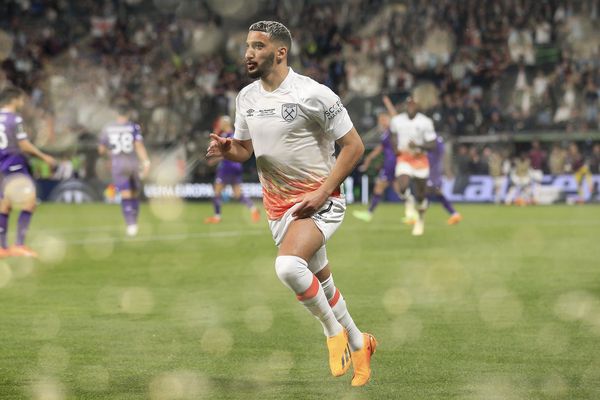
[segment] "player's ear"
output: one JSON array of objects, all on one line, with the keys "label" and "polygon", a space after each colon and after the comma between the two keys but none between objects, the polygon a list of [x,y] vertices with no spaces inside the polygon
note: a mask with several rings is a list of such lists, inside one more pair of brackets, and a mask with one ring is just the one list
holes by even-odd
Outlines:
[{"label": "player's ear", "polygon": [[280,63],[287,58],[288,50],[286,47],[280,47],[277,49],[276,58],[278,63]]}]

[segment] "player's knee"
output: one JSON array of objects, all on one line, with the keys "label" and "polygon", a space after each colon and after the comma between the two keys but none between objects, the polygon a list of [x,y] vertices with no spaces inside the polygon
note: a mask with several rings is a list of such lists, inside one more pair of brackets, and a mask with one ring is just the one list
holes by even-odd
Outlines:
[{"label": "player's knee", "polygon": [[311,280],[313,279],[307,275],[312,275],[308,269],[305,261],[299,257],[286,255],[276,257],[275,265],[276,273],[278,277],[285,285],[296,293],[300,293],[306,290],[306,284],[304,281],[308,279]]}]

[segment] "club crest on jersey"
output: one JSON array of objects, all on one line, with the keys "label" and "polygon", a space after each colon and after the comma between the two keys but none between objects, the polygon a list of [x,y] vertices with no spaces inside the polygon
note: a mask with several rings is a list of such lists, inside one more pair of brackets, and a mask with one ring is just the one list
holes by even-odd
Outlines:
[{"label": "club crest on jersey", "polygon": [[298,105],[295,103],[284,103],[282,106],[282,116],[284,120],[289,122],[293,121],[296,117],[298,113]]}]

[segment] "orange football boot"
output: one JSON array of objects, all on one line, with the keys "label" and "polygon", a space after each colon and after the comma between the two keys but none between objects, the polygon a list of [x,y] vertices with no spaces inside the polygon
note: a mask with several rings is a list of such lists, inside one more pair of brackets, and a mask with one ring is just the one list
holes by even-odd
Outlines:
[{"label": "orange football boot", "polygon": [[371,357],[375,352],[377,346],[377,342],[374,336],[367,333],[363,333],[364,344],[362,348],[356,351],[351,354],[354,367],[354,375],[351,382],[351,386],[362,386],[368,383],[371,375],[371,366],[370,368]]},{"label": "orange football boot", "polygon": [[351,357],[348,345],[347,331],[344,328],[338,335],[327,338],[327,345],[329,353],[329,364],[332,375],[338,377],[344,375],[349,369],[351,362]]},{"label": "orange football boot", "polygon": [[204,221],[205,224],[218,224],[221,222],[221,218],[222,217],[214,215],[216,216],[207,217]]},{"label": "orange football boot", "polygon": [[24,245],[15,245],[11,247],[9,251],[11,256],[22,257],[27,257],[36,258],[39,256],[36,252]]},{"label": "orange football boot", "polygon": [[448,226],[449,225],[453,225],[457,224],[463,220],[462,215],[458,213],[455,213],[451,215],[447,221]]}]

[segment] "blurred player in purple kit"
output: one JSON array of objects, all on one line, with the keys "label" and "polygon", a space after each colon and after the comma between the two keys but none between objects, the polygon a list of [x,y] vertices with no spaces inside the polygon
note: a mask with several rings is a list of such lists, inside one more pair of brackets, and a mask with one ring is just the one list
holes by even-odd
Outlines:
[{"label": "blurred player in purple kit", "polygon": [[[243,194],[241,188],[243,168],[241,163],[232,161],[218,157],[218,158],[210,158],[209,165],[213,165],[219,161],[216,173],[213,202],[214,208],[214,215],[205,219],[204,223],[211,224],[217,224],[221,222],[222,192],[226,185],[231,185],[233,193],[233,197],[250,209],[252,221],[257,223],[260,219],[260,214],[257,208],[249,198]],[[216,134],[225,138],[233,138],[234,133],[231,118],[227,116],[221,116],[216,125]]]},{"label": "blurred player in purple kit", "polygon": [[[138,197],[141,187],[141,180],[147,176],[150,168],[150,162],[143,141],[140,126],[130,121],[130,109],[124,105],[118,105],[117,109],[118,115],[116,121],[105,126],[101,134],[99,149],[100,155],[109,155],[112,162],[112,171],[113,183],[120,193],[122,211],[127,226],[126,233],[130,236],[135,236],[138,231],[137,220],[139,212],[139,201]],[[140,176],[140,163],[142,168]]]},{"label": "blurred player in purple kit", "polygon": [[456,211],[451,203],[444,195],[442,191],[443,161],[445,149],[445,144],[442,137],[437,136],[435,145],[428,153],[428,157],[430,169],[430,173],[428,181],[428,191],[429,197],[433,200],[439,200],[442,205],[450,215],[450,216],[447,222],[450,225],[458,224],[462,219],[461,214]]},{"label": "blurred player in purple kit", "polygon": [[[16,113],[25,105],[25,94],[21,89],[10,87],[3,90],[0,94],[0,172],[2,176],[2,181],[0,207],[0,257],[14,256],[37,257],[36,253],[24,245],[26,235],[36,204],[36,198],[35,185],[31,176],[25,153],[38,157],[52,167],[56,165],[55,159],[39,150],[28,140],[28,136],[23,127],[23,119]],[[26,189],[23,193],[22,209],[18,221],[17,236],[15,245],[8,249],[7,242],[8,218],[13,204],[7,190],[10,185],[18,180],[24,181]]]},{"label": "blurred player in purple kit", "polygon": [[378,115],[378,127],[382,132],[380,143],[366,156],[363,162],[359,167],[360,172],[365,172],[368,168],[371,162],[382,153],[384,158],[383,163],[376,180],[370,205],[367,211],[361,210],[357,210],[353,212],[353,216],[369,223],[372,219],[374,210],[378,205],[385,191],[395,181],[396,153],[391,138],[391,133],[389,129],[390,122],[390,118],[389,114],[383,112]]}]

